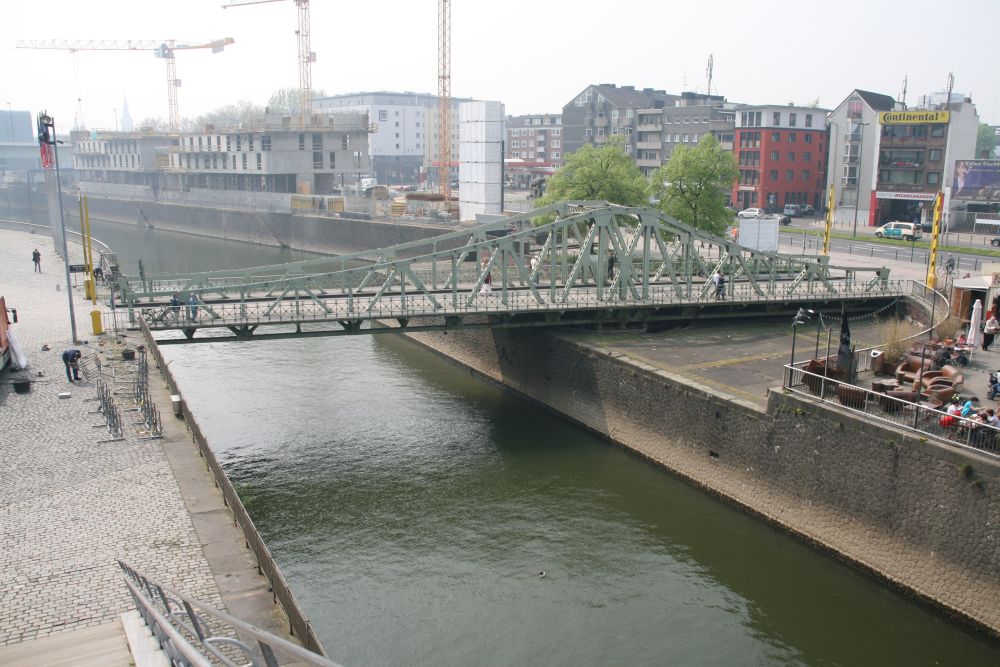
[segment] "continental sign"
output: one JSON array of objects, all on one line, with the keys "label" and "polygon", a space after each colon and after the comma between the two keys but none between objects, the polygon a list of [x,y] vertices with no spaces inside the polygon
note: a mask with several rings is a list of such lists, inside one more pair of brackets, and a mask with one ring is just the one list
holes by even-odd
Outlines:
[{"label": "continental sign", "polygon": [[883,125],[904,124],[947,124],[950,120],[950,111],[903,111],[899,112],[879,112],[879,123]]}]

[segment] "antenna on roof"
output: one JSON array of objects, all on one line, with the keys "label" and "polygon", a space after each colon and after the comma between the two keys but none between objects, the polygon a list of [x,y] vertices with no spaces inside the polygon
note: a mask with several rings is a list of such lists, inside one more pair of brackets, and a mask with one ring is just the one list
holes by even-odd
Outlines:
[{"label": "antenna on roof", "polygon": [[902,83],[901,99],[897,100],[902,104],[904,111],[906,106],[906,98],[908,90],[908,75],[904,76],[903,85]]},{"label": "antenna on roof", "polygon": [[711,97],[712,91],[712,82],[714,66],[714,58],[711,53],[708,58],[708,62],[706,70],[707,80],[707,95]]},{"label": "antenna on roof", "polygon": [[951,98],[954,85],[954,77],[953,73],[949,72],[947,81],[948,81],[946,106],[946,110],[950,110]]}]

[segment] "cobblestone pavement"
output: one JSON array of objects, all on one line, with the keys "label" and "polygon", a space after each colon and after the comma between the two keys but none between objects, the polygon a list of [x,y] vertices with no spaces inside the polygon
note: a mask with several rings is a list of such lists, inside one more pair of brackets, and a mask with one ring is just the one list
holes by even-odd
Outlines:
[{"label": "cobblestone pavement", "polygon": [[[84,301],[82,287],[74,290],[79,345],[71,342],[64,272],[49,236],[0,230],[0,293],[18,313],[18,324],[11,326],[29,358],[29,370],[0,376],[0,448],[4,463],[0,471],[0,647],[59,631],[110,622],[132,605],[115,560],[121,558],[153,578],[222,609],[222,599],[160,443],[156,440],[140,440],[134,414],[119,407],[126,424],[124,440],[111,441],[96,408],[94,383],[85,381],[75,385],[67,382],[61,358],[62,350],[75,346],[88,355],[117,349],[107,336],[90,336],[90,303]],[[12,376],[29,376],[33,381],[30,394],[15,394],[11,382]],[[42,273],[34,273],[30,255],[36,246],[42,253]],[[82,263],[78,246],[69,249],[74,262]],[[57,394],[69,391],[69,399],[60,399]]]}]

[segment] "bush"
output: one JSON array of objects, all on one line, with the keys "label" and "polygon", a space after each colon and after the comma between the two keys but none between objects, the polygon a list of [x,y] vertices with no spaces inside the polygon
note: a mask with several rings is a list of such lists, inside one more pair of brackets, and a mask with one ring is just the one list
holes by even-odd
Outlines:
[{"label": "bush", "polygon": [[908,347],[904,339],[910,334],[900,320],[896,319],[879,321],[875,328],[884,354],[883,363],[889,365],[896,365],[901,361]]},{"label": "bush", "polygon": [[939,339],[954,339],[964,328],[959,317],[951,315],[936,327],[936,332]]}]

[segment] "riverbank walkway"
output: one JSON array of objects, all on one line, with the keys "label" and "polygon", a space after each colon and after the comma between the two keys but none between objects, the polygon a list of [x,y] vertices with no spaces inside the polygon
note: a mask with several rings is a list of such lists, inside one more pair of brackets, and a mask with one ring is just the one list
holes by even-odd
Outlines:
[{"label": "riverbank walkway", "polygon": [[[128,371],[112,335],[90,336],[90,303],[84,300],[82,286],[73,292],[79,343],[72,344],[63,268],[49,235],[0,230],[0,291],[9,307],[17,309],[18,323],[11,326],[29,358],[29,369],[12,375],[32,379],[30,394],[14,393],[11,372],[0,376],[0,449],[4,462],[0,473],[0,665],[98,664],[112,666],[133,664],[119,618],[134,607],[115,559],[122,559],[157,581],[287,639],[288,625],[257,568],[183,422],[170,414],[169,392],[157,373],[150,373],[150,390],[163,418],[163,439],[141,439],[134,413],[121,411],[126,424],[124,440],[112,440],[97,407],[94,381],[68,383],[60,354],[71,347]],[[34,272],[30,256],[36,247],[42,252],[41,273]],[[71,262],[82,263],[79,246],[70,245]],[[129,333],[131,347],[142,343],[137,333]]]}]

